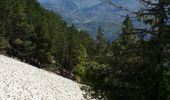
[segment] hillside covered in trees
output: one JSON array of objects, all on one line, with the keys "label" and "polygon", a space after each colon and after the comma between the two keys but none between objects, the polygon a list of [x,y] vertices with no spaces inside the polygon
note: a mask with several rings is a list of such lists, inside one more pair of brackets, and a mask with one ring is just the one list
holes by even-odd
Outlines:
[{"label": "hillside covered in trees", "polygon": [[[91,87],[81,87],[92,97],[103,100],[170,100],[170,27],[169,23],[170,17],[170,0],[137,0],[145,6],[137,12],[132,12],[132,14],[125,16],[122,25],[122,33],[116,40],[107,42],[103,33],[104,29],[102,27],[98,27],[96,40],[92,39],[86,31],[79,31],[72,25],[68,25],[60,16],[42,8],[36,0],[0,0],[0,51],[1,53],[21,60],[22,61],[38,67],[52,71],[73,79],[78,82],[89,86]],[[136,17],[141,22],[143,23],[140,28],[135,27],[131,18]],[[115,6],[110,0],[109,4],[122,10],[128,10],[121,7]],[[144,25],[148,27],[145,28],[141,27]]]},{"label": "hillside covered in trees", "polygon": [[76,30],[74,26],[75,25],[69,26],[68,26],[66,22],[58,15],[46,10],[39,5],[36,1],[37,0],[7,0],[3,1],[1,0],[0,3],[0,17],[1,47],[1,51],[5,51],[5,53],[11,56],[16,57],[23,61],[39,67],[42,68],[49,66],[56,66],[54,65],[60,66],[70,71],[72,71],[72,70],[76,63],[75,57],[76,55],[76,51],[79,47],[80,44],[83,44],[88,50],[90,54],[90,52],[94,43],[94,42],[89,36],[86,32]]}]

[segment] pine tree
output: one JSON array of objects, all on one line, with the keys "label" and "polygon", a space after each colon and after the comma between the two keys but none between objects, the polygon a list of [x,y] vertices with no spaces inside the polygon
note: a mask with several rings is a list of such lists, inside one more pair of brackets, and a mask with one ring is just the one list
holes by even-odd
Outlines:
[{"label": "pine tree", "polygon": [[6,39],[2,36],[0,36],[0,53],[2,54],[6,54],[6,52],[8,48],[8,43],[7,39]]},{"label": "pine tree", "polygon": [[87,52],[83,45],[80,45],[80,48],[78,52],[78,58],[77,56],[78,64],[76,66],[76,76],[77,74],[76,78],[78,82],[84,82],[85,80],[85,71],[87,68],[85,67],[88,67],[88,57]]},{"label": "pine tree", "polygon": [[[141,48],[139,43],[138,42],[138,35],[133,32],[134,28],[132,22],[128,16],[127,16],[125,20],[123,22],[122,32],[123,32],[117,40],[113,41],[111,51],[112,49],[111,57],[111,61],[109,62],[109,66],[107,71],[108,75],[108,81],[107,86],[113,89],[107,89],[105,90],[107,94],[108,99],[114,98],[116,100],[121,100],[125,99],[132,100],[130,99],[139,100],[143,100],[143,98],[146,99],[145,96],[145,87],[142,85],[146,83],[144,81],[142,82],[140,78],[144,79],[144,74],[140,72],[144,70],[145,70],[145,65],[141,62],[143,58],[141,56]],[[117,91],[116,93],[112,90],[116,90]]]},{"label": "pine tree", "polygon": [[132,33],[134,28],[134,27],[130,18],[128,14],[123,22],[122,27],[123,33],[128,34],[128,33]]},{"label": "pine tree", "polygon": [[[155,91],[155,94],[151,94],[156,96],[154,97],[157,97],[157,100],[167,100],[167,91],[165,74],[166,74],[164,69],[165,69],[164,65],[165,61],[164,63],[165,56],[164,55],[166,48],[167,42],[165,42],[166,40],[164,36],[167,36],[166,28],[167,22],[169,19],[167,15],[167,9],[169,9],[169,6],[170,4],[168,0],[157,0],[159,1],[152,0],[148,1],[143,0],[139,0],[147,7],[139,11],[138,15],[142,21],[146,23],[146,24],[150,24],[151,28],[148,30],[143,31],[147,34],[151,34],[151,36],[150,47],[151,45],[153,49],[149,49],[152,50],[152,55],[156,55],[155,56],[154,58],[151,58],[155,61],[152,66],[154,68],[155,74],[155,80],[158,80],[153,84],[156,84],[152,91]],[[148,51],[149,53],[149,50]]]},{"label": "pine tree", "polygon": [[105,55],[106,44],[106,40],[104,36],[104,32],[103,34],[104,30],[103,31],[102,27],[99,26],[97,31],[97,35],[96,46],[96,55],[95,59],[100,63],[103,64],[104,63],[104,59],[103,59]]},{"label": "pine tree", "polygon": [[7,0],[5,1],[0,1],[0,53],[4,53],[2,54],[6,53],[7,50],[9,45],[8,46],[7,36],[5,31],[6,29],[5,30],[6,24],[6,22],[5,24],[7,17],[6,19],[7,15],[6,16],[7,13],[9,8],[5,7],[8,6],[9,6],[9,1]]},{"label": "pine tree", "polygon": [[96,48],[102,52],[105,48],[106,46],[106,41],[104,36],[104,32],[103,34],[104,30],[102,29],[103,28],[99,26],[97,32],[97,47]]},{"label": "pine tree", "polygon": [[10,30],[13,31],[9,33],[9,43],[12,48],[11,50],[13,55],[18,57],[22,60],[26,60],[26,62],[29,62],[28,57],[32,54],[33,54],[34,45],[33,43],[34,33],[33,35],[34,27],[28,23],[28,20],[25,13],[25,1],[21,0],[21,1],[19,0],[13,3],[16,4],[13,7],[13,11],[10,16],[10,24],[11,22]]},{"label": "pine tree", "polygon": [[123,44],[131,45],[132,43],[132,45],[137,43],[137,41],[138,43],[140,39],[139,35],[134,32],[134,28],[135,29],[131,20],[129,16],[127,14],[127,16],[123,22],[122,27],[123,34],[122,32],[121,36],[123,39],[122,43],[123,42],[125,43]]}]

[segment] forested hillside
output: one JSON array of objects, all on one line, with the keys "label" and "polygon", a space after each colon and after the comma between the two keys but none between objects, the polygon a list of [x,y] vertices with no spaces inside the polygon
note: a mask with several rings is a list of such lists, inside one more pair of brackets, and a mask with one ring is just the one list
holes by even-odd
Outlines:
[{"label": "forested hillside", "polygon": [[68,26],[66,22],[58,15],[57,15],[52,12],[46,10],[39,5],[36,1],[37,0],[4,0],[6,1],[1,0],[0,3],[0,24],[1,46],[1,51],[5,50],[6,54],[10,55],[11,56],[19,58],[21,60],[41,68],[44,68],[50,65],[51,66],[60,66],[70,71],[72,71],[74,66],[75,66],[76,62],[75,58],[77,49],[78,49],[80,44],[83,44],[88,50],[90,54],[91,52],[93,47],[94,42],[89,36],[86,32],[76,30],[74,26],[75,25],[69,26]]},{"label": "forested hillside", "polygon": [[[78,82],[90,86],[90,88],[85,86],[83,89],[87,90],[92,97],[103,100],[170,100],[170,27],[169,23],[170,9],[170,0],[138,0],[145,6],[137,12],[132,12],[132,15],[124,16],[124,20],[122,24],[122,32],[117,40],[107,42],[104,35],[104,30],[102,27],[98,27],[96,40],[93,40],[86,32],[77,30],[73,25],[69,25],[58,15],[44,9],[34,0],[0,0],[0,47],[1,53],[17,58],[24,62],[34,65],[40,68],[44,68],[51,71],[62,74],[63,70],[67,73],[66,77],[73,77]],[[132,18],[136,17],[142,23],[141,27],[136,28],[133,24]],[[109,4],[115,6],[111,1]],[[118,7],[122,10],[126,10],[121,7]],[[143,28],[144,25],[148,27]]]}]

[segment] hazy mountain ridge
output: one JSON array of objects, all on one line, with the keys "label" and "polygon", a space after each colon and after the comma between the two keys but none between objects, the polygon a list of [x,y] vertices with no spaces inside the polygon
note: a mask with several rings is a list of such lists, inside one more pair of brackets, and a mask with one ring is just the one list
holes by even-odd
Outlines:
[{"label": "hazy mountain ridge", "polygon": [[[115,8],[107,2],[100,0],[45,0],[38,0],[42,6],[43,6],[48,9],[58,13],[69,23],[74,24],[80,29],[82,29],[87,31],[92,35],[90,36],[95,37],[96,35],[96,31],[98,26],[102,26],[105,30],[106,37],[109,39],[113,32],[114,33],[118,33],[120,30],[120,28],[123,18],[119,16],[119,14],[123,14],[124,15],[128,14],[128,13]],[[127,7],[132,10],[133,8],[137,8],[138,7],[137,2],[134,2],[134,0],[114,0],[113,2],[119,5],[123,5]],[[135,5],[134,7],[128,5],[132,3],[136,4]],[[112,36],[115,37],[116,39],[116,36]],[[107,24],[108,22],[108,26]]]}]

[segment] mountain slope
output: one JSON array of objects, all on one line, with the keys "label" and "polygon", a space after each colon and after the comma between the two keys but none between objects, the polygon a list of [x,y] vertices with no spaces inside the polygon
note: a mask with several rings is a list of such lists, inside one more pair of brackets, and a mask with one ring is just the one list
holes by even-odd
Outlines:
[{"label": "mountain slope", "polygon": [[0,55],[0,100],[46,100],[84,100],[83,95],[82,96],[83,92],[80,89],[78,84],[70,80],[57,75],[43,70],[39,69],[35,67],[18,61],[4,56]]},{"label": "mountain slope", "polygon": [[[73,26],[68,25],[62,18],[61,16],[45,9],[39,5],[36,0],[6,0],[4,1],[0,1],[0,42],[1,40],[1,35],[7,41],[6,45],[7,45],[6,49],[5,49],[10,56],[13,56],[18,58],[23,61],[24,60],[25,62],[38,67],[42,67],[45,68],[51,66],[55,67],[55,68],[59,66],[66,69],[70,71],[70,73],[71,73],[76,65],[76,52],[81,44],[82,44],[87,48],[90,53],[91,51],[92,50],[88,48],[94,48],[90,45],[94,44],[94,41],[87,33],[83,31],[79,31]],[[61,1],[60,4],[67,3],[68,0],[65,0],[65,2]],[[73,7],[74,9],[74,5],[73,3],[72,7],[68,7],[68,10],[72,8]]]},{"label": "mountain slope", "polygon": [[[107,38],[108,38],[113,35],[112,34],[112,33],[116,33],[120,31],[121,28],[120,28],[123,18],[118,15],[126,15],[129,13],[127,12],[121,11],[121,10],[114,7],[109,4],[107,3],[109,2],[102,2],[105,0],[45,0],[47,1],[42,0],[38,0],[42,6],[43,6],[48,9],[58,13],[61,14],[61,15],[67,22],[75,24],[78,28],[88,30],[86,31],[90,32],[91,36],[95,37],[96,35],[96,30],[98,26],[101,26],[105,28],[105,33]],[[111,0],[116,4],[122,6],[125,8],[127,8],[133,11],[137,10],[140,8],[139,3],[135,0]],[[69,9],[68,11],[68,7],[72,7]],[[75,5],[74,7],[71,5]],[[132,5],[133,4],[135,5]],[[59,6],[61,7],[58,7]],[[115,37],[115,34],[114,35]]]}]

